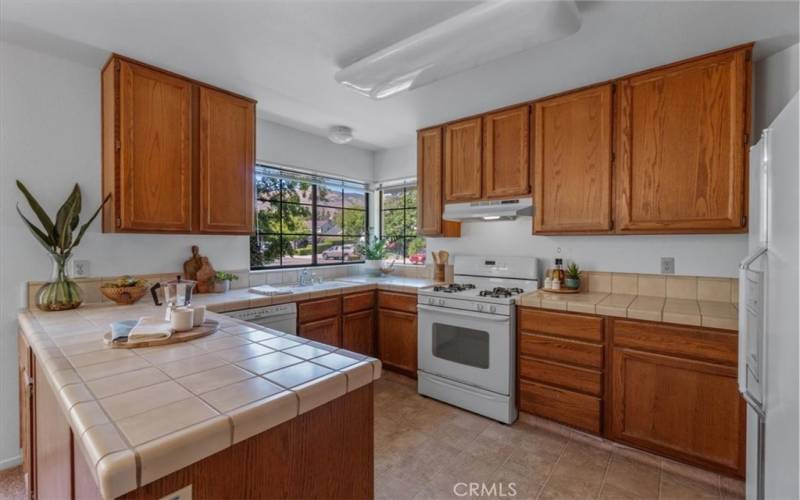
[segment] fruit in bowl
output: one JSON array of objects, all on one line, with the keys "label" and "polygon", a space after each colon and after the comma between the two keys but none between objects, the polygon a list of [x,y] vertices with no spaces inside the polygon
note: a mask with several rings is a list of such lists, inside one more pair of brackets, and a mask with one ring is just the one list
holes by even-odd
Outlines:
[{"label": "fruit in bowl", "polygon": [[149,283],[145,280],[138,279],[132,276],[125,275],[113,281],[101,284],[101,291],[104,296],[115,303],[122,305],[130,305],[136,303],[144,296],[148,289]]}]

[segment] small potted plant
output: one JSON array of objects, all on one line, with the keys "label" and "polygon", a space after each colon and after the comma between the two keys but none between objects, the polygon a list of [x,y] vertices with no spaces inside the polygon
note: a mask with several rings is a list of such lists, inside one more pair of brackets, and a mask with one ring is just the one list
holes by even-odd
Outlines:
[{"label": "small potted plant", "polygon": [[358,245],[358,254],[364,256],[368,273],[375,276],[381,276],[381,267],[388,253],[385,240],[375,238],[371,242],[368,238],[366,242]]},{"label": "small potted plant", "polygon": [[581,272],[578,266],[572,261],[567,268],[565,274],[565,287],[569,289],[579,289],[581,283],[580,279],[581,275]]},{"label": "small potted plant", "polygon": [[231,281],[239,279],[237,275],[227,272],[217,271],[214,276],[214,293],[224,293],[230,290]]}]

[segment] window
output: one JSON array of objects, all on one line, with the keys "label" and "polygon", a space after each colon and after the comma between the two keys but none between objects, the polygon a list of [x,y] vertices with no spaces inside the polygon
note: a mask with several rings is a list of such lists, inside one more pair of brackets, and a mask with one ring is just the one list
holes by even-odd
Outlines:
[{"label": "window", "polygon": [[380,214],[381,219],[380,232],[381,238],[386,239],[389,252],[388,259],[408,264],[424,265],[426,260],[426,243],[424,237],[417,235],[417,189],[413,186],[403,186],[399,187],[387,188],[379,192],[381,201]]},{"label": "window", "polygon": [[368,228],[367,195],[364,184],[297,173],[265,165],[257,165],[255,177],[256,193],[256,234],[251,237],[250,253],[251,269],[328,265],[364,261],[358,250],[358,244],[363,242]]}]

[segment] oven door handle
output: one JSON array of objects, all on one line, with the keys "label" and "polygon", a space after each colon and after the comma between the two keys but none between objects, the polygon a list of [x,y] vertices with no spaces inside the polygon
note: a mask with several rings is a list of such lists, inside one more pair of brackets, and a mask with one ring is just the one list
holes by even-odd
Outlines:
[{"label": "oven door handle", "polygon": [[456,309],[430,306],[419,304],[417,309],[424,311],[438,313],[448,314],[456,316],[460,316],[494,322],[506,322],[510,319],[508,316],[479,313]]}]

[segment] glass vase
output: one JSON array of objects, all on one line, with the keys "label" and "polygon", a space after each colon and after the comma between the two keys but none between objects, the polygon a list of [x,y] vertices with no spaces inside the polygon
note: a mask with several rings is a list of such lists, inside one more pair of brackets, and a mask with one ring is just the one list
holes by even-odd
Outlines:
[{"label": "glass vase", "polygon": [[68,255],[50,254],[51,259],[53,263],[52,271],[50,280],[41,287],[37,293],[36,298],[36,304],[38,308],[44,311],[60,311],[72,309],[79,307],[82,303],[82,299],[81,290],[77,284],[69,278],[66,272],[67,266],[72,256]]}]

